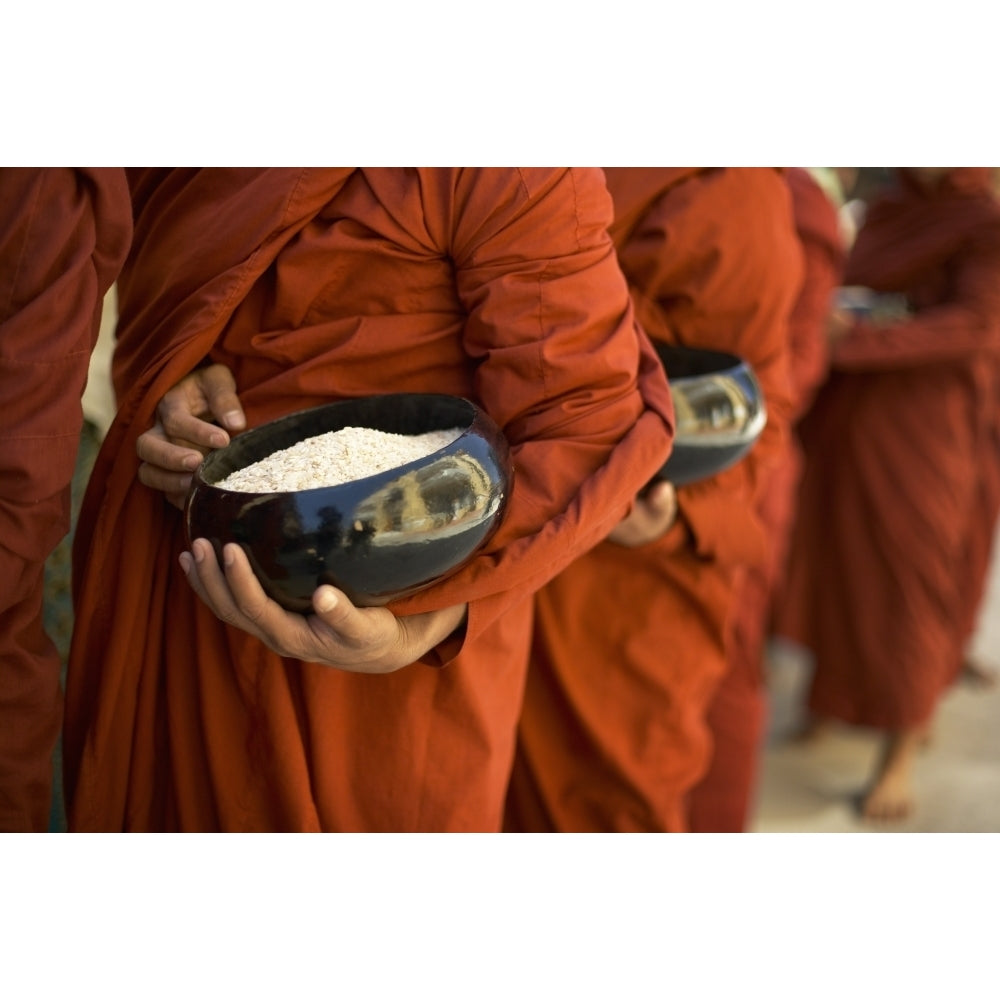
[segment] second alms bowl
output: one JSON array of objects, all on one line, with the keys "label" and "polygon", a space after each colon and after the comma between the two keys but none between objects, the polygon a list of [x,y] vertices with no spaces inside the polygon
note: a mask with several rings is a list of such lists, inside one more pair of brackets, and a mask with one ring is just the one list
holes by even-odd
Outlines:
[{"label": "second alms bowl", "polygon": [[742,459],[757,440],[766,423],[767,413],[762,390],[750,365],[739,357],[724,352],[670,345],[656,341],[655,347],[667,374],[675,409],[676,425],[673,449],[658,478],[666,479],[677,485],[684,485],[715,475]]},{"label": "second alms bowl", "polygon": [[[513,469],[506,440],[494,421],[478,406],[465,398],[440,394],[405,393],[343,400],[285,416],[237,436],[230,444],[209,454],[195,472],[184,512],[189,543],[199,536],[211,541],[221,562],[222,545],[232,541],[241,545],[266,593],[289,611],[310,613],[312,592],[324,582],[343,590],[357,606],[377,606],[427,587],[462,568],[488,541],[503,519],[512,485]],[[305,439],[348,427],[367,428],[405,436],[460,427],[458,439],[424,458],[336,486],[268,493],[235,492],[216,485],[233,473]]]}]

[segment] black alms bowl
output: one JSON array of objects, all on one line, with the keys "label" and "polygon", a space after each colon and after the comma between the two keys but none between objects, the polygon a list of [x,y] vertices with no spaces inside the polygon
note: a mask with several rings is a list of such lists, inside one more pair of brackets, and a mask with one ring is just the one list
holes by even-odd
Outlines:
[{"label": "black alms bowl", "polygon": [[676,427],[673,449],[658,478],[666,479],[677,485],[683,485],[709,477],[733,465],[749,451],[765,426],[767,415],[762,391],[750,365],[735,355],[703,349],[675,346],[657,342],[655,347],[667,374],[675,409]]},{"label": "black alms bowl", "polygon": [[[496,531],[505,512],[514,473],[507,444],[502,432],[487,414],[467,399],[441,394],[390,394],[339,401],[281,418],[239,435],[226,447],[208,454],[194,475],[185,510],[188,541],[201,536],[211,541],[221,562],[221,547],[228,542],[240,543],[267,594],[288,610],[309,613],[314,589],[325,582],[343,590],[357,606],[376,606],[422,589],[447,576],[469,561]],[[465,430],[455,441],[427,457],[369,477],[330,487],[275,493],[232,492],[213,485],[234,472],[304,439],[351,426],[409,435],[460,427]]]}]

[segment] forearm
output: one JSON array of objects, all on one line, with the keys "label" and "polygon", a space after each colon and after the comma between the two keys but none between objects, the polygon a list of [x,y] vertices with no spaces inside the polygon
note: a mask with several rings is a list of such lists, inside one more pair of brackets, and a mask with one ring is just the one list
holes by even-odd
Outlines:
[{"label": "forearm", "polygon": [[[493,219],[497,197],[484,198],[481,207],[469,193],[467,213],[488,216],[496,232],[485,240],[481,225],[474,255],[455,250],[459,293],[468,311],[463,344],[469,356],[480,360],[475,375],[476,396],[507,435],[516,471],[505,521],[485,552],[454,577],[392,607],[400,615],[466,602],[470,607],[467,636],[474,637],[507,608],[527,596],[608,535],[665,460],[669,450],[673,415],[668,386],[651,346],[638,330],[625,282],[607,234],[611,206],[597,176],[544,172],[540,178],[529,178],[526,200],[510,218]],[[512,246],[530,246],[536,257],[521,260],[509,253]],[[553,225],[553,218],[575,219],[575,228]]]},{"label": "forearm", "polygon": [[953,304],[928,310],[907,321],[879,326],[861,320],[833,349],[831,359],[832,368],[845,371],[882,371],[961,361],[977,353],[1000,351],[1000,317],[989,317],[977,309]]}]

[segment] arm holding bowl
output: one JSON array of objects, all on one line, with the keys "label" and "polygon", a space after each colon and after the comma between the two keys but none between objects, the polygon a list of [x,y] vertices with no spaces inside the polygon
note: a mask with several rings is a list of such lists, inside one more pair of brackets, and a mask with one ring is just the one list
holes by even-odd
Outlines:
[{"label": "arm holding bowl", "polygon": [[[179,561],[193,590],[218,618],[256,637],[280,655],[328,665],[353,672],[388,673],[413,663],[464,624],[468,608],[463,604],[398,618],[385,608],[356,608],[342,591],[330,586],[319,587],[313,597],[315,614],[305,616],[287,611],[266,595],[238,545],[227,545],[224,551],[224,567],[220,567],[212,546],[203,539],[195,539],[191,552],[182,553]],[[231,371],[218,364],[195,370],[167,393],[157,406],[157,423],[137,440],[137,453],[142,462],[137,476],[146,486],[163,492],[170,503],[182,509],[192,473],[208,450],[228,445],[230,438],[213,420],[236,432],[246,424]]]}]

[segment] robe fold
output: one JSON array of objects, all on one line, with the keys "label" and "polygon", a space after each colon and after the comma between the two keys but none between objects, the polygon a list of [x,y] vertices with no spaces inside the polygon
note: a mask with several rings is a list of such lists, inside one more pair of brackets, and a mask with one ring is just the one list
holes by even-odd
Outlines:
[{"label": "robe fold", "polygon": [[124,173],[113,169],[0,168],[0,383],[4,403],[0,429],[0,787],[0,831],[38,832],[47,830],[51,798],[52,762],[62,716],[61,665],[59,653],[43,628],[44,569],[47,558],[70,529],[71,486],[83,419],[81,399],[99,326],[103,299],[124,259],[131,233],[131,210]]},{"label": "robe fold", "polygon": [[801,428],[806,460],[779,630],[812,650],[816,666],[808,703],[813,714],[890,731],[925,724],[959,668],[970,625],[970,608],[980,599],[997,501],[997,380],[1000,351],[1000,207],[990,190],[986,168],[954,168],[934,190],[921,187],[905,168],[897,171],[895,186],[871,205],[848,260],[844,283],[907,296],[913,316],[881,327],[861,319],[831,353],[832,372]]},{"label": "robe fold", "polygon": [[780,172],[772,169],[607,169],[605,173],[615,206],[614,242],[644,329],[654,339],[735,353],[749,361],[757,372],[772,418],[746,459],[712,478],[678,489],[679,519],[661,539],[636,549],[603,542],[578,559],[537,593],[532,656],[504,825],[510,831],[679,831],[687,828],[685,796],[709,764],[711,741],[704,716],[726,668],[726,623],[739,574],[765,557],[766,535],[754,502],[785,437],[790,400],[787,367],[787,321],[801,277],[801,254],[793,225],[789,193]]},{"label": "robe fold", "polygon": [[[688,803],[691,832],[742,832],[746,828],[753,801],[768,715],[762,660],[769,630],[771,609],[780,597],[780,586],[795,514],[795,498],[802,465],[801,448],[794,428],[785,441],[785,451],[774,464],[758,503],[758,515],[769,537],[766,562],[745,572],[735,601],[728,670],[713,699],[708,715],[713,747],[710,768],[691,792]],[[791,168],[784,172],[791,196],[795,226],[802,248],[805,275],[789,321],[789,367],[792,390],[790,417],[794,424],[806,411],[827,374],[828,360],[826,325],[832,294],[840,281],[845,259],[837,208],[817,182],[803,168]]]},{"label": "robe fold", "polygon": [[[638,327],[609,235],[611,201],[598,170],[390,169],[153,170],[130,173],[137,230],[119,285],[120,315],[114,377],[121,407],[100,454],[84,501],[74,558],[78,623],[69,665],[65,738],[68,813],[74,830],[483,831],[498,830],[526,668],[533,591],[611,529],[670,450],[673,414],[666,380]],[[169,388],[206,359],[231,368],[250,425],[336,399],[399,391],[449,392],[474,399],[494,417],[511,444],[516,476],[504,523],[483,552],[454,576],[390,606],[403,615],[469,602],[468,627],[417,663],[389,675],[369,676],[279,657],[254,638],[217,620],[191,591],[176,560],[186,546],[181,514],[136,480],[135,441],[153,422],[155,405]]]}]

